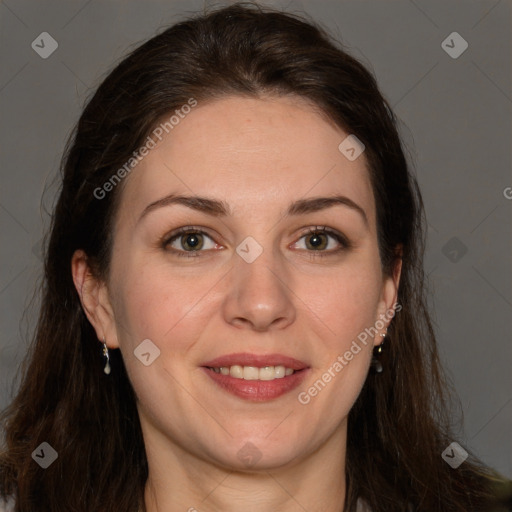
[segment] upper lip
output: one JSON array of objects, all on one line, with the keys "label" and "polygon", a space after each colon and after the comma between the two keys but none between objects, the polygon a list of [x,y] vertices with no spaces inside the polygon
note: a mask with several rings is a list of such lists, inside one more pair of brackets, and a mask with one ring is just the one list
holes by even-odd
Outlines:
[{"label": "upper lip", "polygon": [[260,367],[271,366],[277,366],[281,365],[294,370],[301,370],[309,367],[306,363],[291,357],[280,354],[262,354],[240,353],[234,353],[215,358],[202,364],[205,367],[215,367],[213,368],[235,366],[233,365]]}]

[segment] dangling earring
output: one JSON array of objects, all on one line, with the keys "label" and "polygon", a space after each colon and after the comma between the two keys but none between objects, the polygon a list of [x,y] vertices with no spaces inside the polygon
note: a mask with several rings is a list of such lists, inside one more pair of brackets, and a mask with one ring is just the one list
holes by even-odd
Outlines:
[{"label": "dangling earring", "polygon": [[384,339],[386,335],[386,333],[381,333],[380,335],[383,339],[381,343],[377,346],[374,349],[371,364],[373,368],[376,373],[380,373],[383,371],[383,367],[382,363],[380,359],[382,352],[382,347],[384,343]]},{"label": "dangling earring", "polygon": [[106,344],[105,337],[103,340],[103,356],[106,357],[106,363],[104,369],[104,373],[108,375],[110,374],[111,370],[110,364],[109,361],[109,353],[108,348]]}]

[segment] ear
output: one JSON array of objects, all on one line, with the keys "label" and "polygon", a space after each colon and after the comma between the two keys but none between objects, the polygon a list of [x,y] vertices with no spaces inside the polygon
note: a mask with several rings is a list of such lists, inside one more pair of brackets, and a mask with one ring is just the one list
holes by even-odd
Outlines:
[{"label": "ear", "polygon": [[[400,244],[397,248],[395,261],[391,277],[385,274],[381,290],[381,296],[378,308],[378,316],[377,321],[381,320],[384,326],[380,331],[384,334],[396,311],[401,309],[401,305],[395,306],[397,302],[399,285],[402,266],[402,245]],[[381,344],[382,338],[379,336],[375,336],[375,345]]]},{"label": "ear", "polygon": [[76,250],[72,257],[71,264],[72,275],[75,287],[78,293],[84,311],[89,321],[95,330],[98,338],[102,343],[104,339],[110,349],[119,348],[119,346],[114,314],[109,295],[108,289],[106,283],[98,279],[93,273],[88,262],[87,256],[83,250]]}]

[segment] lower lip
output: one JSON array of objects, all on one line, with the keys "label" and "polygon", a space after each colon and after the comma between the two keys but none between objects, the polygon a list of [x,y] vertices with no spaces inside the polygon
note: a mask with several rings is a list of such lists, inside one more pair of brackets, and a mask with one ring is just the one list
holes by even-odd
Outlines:
[{"label": "lower lip", "polygon": [[205,367],[202,367],[208,376],[217,384],[222,388],[234,395],[244,399],[259,402],[268,401],[279,397],[297,388],[304,379],[308,370],[307,368],[299,371],[296,371],[291,375],[269,381],[240,379],[214,372]]}]

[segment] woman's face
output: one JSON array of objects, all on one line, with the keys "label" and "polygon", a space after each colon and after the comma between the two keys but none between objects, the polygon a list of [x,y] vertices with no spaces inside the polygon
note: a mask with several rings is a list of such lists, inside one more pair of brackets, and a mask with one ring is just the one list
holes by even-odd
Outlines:
[{"label": "woman's face", "polygon": [[[303,460],[331,439],[344,440],[348,414],[367,377],[373,346],[382,340],[378,334],[361,343],[365,330],[377,325],[385,333],[382,320],[396,301],[397,282],[382,275],[377,242],[375,206],[364,153],[354,159],[360,147],[342,153],[338,147],[348,135],[327,121],[305,102],[291,97],[258,99],[231,97],[193,108],[128,175],[116,219],[107,309],[110,315],[101,327],[110,348],[119,347],[138,400],[138,407],[148,453],[165,449],[231,468],[273,468]],[[176,233],[181,227],[190,233]]]}]

